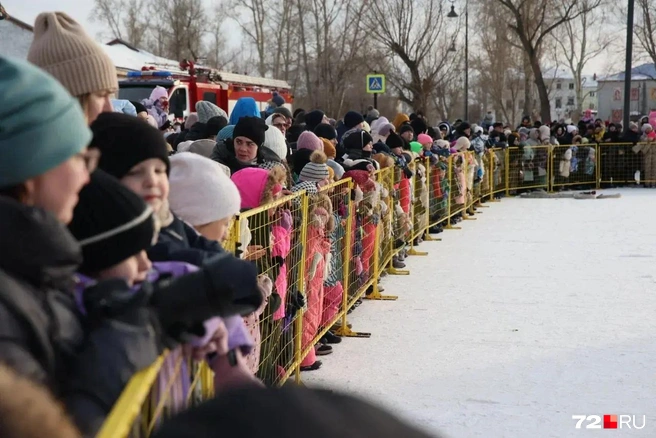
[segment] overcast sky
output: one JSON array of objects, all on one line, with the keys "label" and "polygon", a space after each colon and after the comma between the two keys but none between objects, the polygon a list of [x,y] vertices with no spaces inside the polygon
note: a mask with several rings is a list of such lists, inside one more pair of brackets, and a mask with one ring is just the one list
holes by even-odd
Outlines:
[{"label": "overcast sky", "polygon": [[[107,43],[108,37],[102,38],[100,34],[107,31],[103,25],[97,22],[92,22],[89,18],[94,5],[94,0],[0,0],[9,14],[17,18],[30,24],[34,24],[34,20],[39,13],[43,11],[64,11],[83,25],[88,32],[102,43]],[[585,73],[603,75],[611,72],[611,70],[618,71],[622,70],[624,65],[624,59],[617,59],[613,57],[613,61],[619,63],[616,65],[608,66],[610,58],[606,55],[593,60],[586,66]],[[238,44],[239,32],[235,24],[233,28],[227,29],[226,34],[234,36],[229,43],[232,45]],[[203,0],[210,6],[212,0]],[[623,35],[617,35],[620,39],[624,37]]]}]

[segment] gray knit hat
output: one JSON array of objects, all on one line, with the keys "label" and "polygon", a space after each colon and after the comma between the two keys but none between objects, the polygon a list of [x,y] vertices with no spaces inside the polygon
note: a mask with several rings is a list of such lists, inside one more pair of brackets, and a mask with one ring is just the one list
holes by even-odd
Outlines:
[{"label": "gray knit hat", "polygon": [[319,182],[329,178],[330,175],[327,164],[327,158],[324,152],[320,151],[313,151],[310,157],[310,162],[304,166],[299,176],[299,181],[304,182],[304,181]]},{"label": "gray knit hat", "polygon": [[38,66],[52,75],[68,90],[70,94],[77,97],[87,94],[106,90],[115,93],[118,89],[116,69],[111,59],[104,51],[101,46],[92,39],[77,22],[63,12],[46,12],[38,15],[35,21],[34,30],[34,39],[30,47],[27,57],[28,61]]},{"label": "gray knit hat", "polygon": [[213,117],[218,116],[222,116],[229,120],[228,116],[225,111],[220,108],[214,104],[210,102],[206,101],[200,101],[196,103],[195,109],[197,110],[198,120],[201,123],[206,123]]}]

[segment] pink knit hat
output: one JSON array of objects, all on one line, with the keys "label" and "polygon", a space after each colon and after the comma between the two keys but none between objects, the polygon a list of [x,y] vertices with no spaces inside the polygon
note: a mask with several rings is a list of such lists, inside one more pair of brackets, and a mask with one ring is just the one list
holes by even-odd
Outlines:
[{"label": "pink knit hat", "polygon": [[422,146],[427,144],[431,144],[432,146],[433,140],[429,135],[425,134],[419,134],[417,138],[417,140]]},{"label": "pink knit hat", "polygon": [[310,131],[304,131],[299,137],[297,143],[297,150],[306,149],[314,151],[318,150],[323,151],[323,144],[321,140],[314,133]]},{"label": "pink knit hat", "polygon": [[250,167],[252,168],[245,168],[234,173],[231,178],[233,182],[237,187],[239,191],[241,199],[241,209],[251,209],[259,206],[265,189],[269,172],[264,169]]}]

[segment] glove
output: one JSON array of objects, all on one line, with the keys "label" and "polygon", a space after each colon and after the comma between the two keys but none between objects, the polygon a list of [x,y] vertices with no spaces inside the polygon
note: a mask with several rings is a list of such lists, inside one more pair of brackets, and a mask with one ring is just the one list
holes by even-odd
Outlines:
[{"label": "glove", "polygon": [[293,219],[291,214],[289,210],[281,210],[283,211],[279,211],[280,225],[283,228],[288,231],[291,230],[293,223]]},{"label": "glove", "polygon": [[286,314],[293,317],[297,312],[305,307],[306,303],[305,296],[297,290],[293,290],[288,296],[288,301],[286,309]]},{"label": "glove", "polygon": [[412,171],[407,167],[406,166],[403,170],[404,175],[408,178],[412,178],[413,174],[414,175]]},{"label": "glove", "polygon": [[199,271],[173,279],[164,279],[154,284],[144,283],[141,289],[151,294],[150,304],[156,309],[159,320],[166,333],[175,339],[179,339],[182,333],[215,316],[247,315],[253,312],[262,304],[263,298],[258,286],[256,267],[251,263],[237,258],[227,253],[221,253],[211,259]]}]

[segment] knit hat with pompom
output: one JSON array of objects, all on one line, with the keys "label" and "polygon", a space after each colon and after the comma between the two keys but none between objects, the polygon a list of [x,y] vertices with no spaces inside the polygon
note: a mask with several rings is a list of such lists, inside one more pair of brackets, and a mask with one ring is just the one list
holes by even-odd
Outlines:
[{"label": "knit hat with pompom", "polygon": [[326,155],[323,151],[317,150],[311,154],[309,163],[304,166],[299,176],[299,181],[306,181],[319,182],[329,178],[330,174],[328,168]]}]

